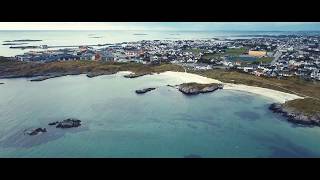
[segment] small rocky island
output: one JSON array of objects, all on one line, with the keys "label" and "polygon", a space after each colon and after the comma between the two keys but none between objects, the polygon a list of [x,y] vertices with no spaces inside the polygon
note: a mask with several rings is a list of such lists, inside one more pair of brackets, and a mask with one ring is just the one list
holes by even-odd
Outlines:
[{"label": "small rocky island", "polygon": [[150,91],[157,89],[155,88],[147,88],[143,89],[134,91],[138,94],[143,94]]},{"label": "small rocky island", "polygon": [[58,121],[47,124],[51,126],[55,125],[57,129],[58,128],[63,128],[61,129],[70,128],[77,127],[81,126],[81,120],[76,119],[72,118],[67,118],[69,119],[66,119],[62,121]]},{"label": "small rocky island", "polygon": [[178,89],[179,91],[187,95],[195,95],[201,93],[206,93],[215,91],[219,89],[223,89],[223,84],[219,84],[215,83],[208,84],[190,83],[184,83],[180,85],[179,84]]},{"label": "small rocky island", "polygon": [[[58,121],[52,122],[47,125],[52,126],[56,126],[56,128],[61,128],[61,129],[77,127],[81,126],[81,120],[76,119],[72,118],[69,118],[62,121]],[[25,136],[26,135],[33,136],[43,133],[46,133],[47,131],[47,129],[45,128],[36,128],[34,129],[28,129],[24,131]]]},{"label": "small rocky island", "polygon": [[26,130],[24,133],[31,136],[38,135],[39,133],[43,133],[47,132],[46,128],[35,128],[37,129]]},{"label": "small rocky island", "polygon": [[320,112],[316,113],[304,113],[293,109],[286,106],[286,104],[285,104],[274,103],[269,106],[269,109],[275,113],[278,113],[282,115],[287,118],[288,121],[291,122],[298,124],[312,126],[320,126]]},{"label": "small rocky island", "polygon": [[5,83],[0,82],[0,85]]}]

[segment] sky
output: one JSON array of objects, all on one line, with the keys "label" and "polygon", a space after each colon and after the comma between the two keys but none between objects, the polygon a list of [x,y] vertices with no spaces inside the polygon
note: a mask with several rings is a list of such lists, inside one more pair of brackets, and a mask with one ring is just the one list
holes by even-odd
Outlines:
[{"label": "sky", "polygon": [[150,30],[183,31],[320,31],[320,22],[0,22],[0,30]]}]

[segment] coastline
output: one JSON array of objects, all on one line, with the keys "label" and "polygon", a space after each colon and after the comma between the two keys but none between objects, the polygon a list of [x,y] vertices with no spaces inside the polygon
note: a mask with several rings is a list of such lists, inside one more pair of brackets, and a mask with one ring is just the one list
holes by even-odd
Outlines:
[{"label": "coastline", "polygon": [[[214,83],[223,84],[225,90],[230,90],[241,91],[259,95],[272,99],[276,103],[285,103],[285,102],[297,99],[303,99],[303,97],[293,94],[283,92],[266,88],[258,87],[254,86],[250,86],[242,84],[224,83],[218,80],[202,76],[195,74],[184,72],[168,71],[163,72],[147,74],[153,76],[161,76],[164,78],[172,78],[178,81],[178,84],[196,82],[194,83],[207,84]],[[52,76],[47,77],[47,76],[43,77],[35,76],[33,81],[41,81],[53,78],[69,75],[79,75],[76,73],[65,73],[59,74]],[[87,74],[87,77],[91,78],[97,76],[114,74],[112,73],[99,73],[92,76],[88,76],[88,73],[78,73],[81,74]],[[113,73],[120,75],[126,75],[135,72],[129,71],[119,71]],[[12,77],[3,77],[6,78],[21,78],[25,76],[14,76]]]},{"label": "coastline", "polygon": [[249,86],[241,84],[224,83],[218,80],[205,77],[195,74],[193,74],[185,72],[179,72],[168,71],[158,74],[159,75],[177,79],[179,82],[184,83],[194,82],[204,84],[216,83],[220,83],[224,85],[223,89],[228,90],[233,90],[246,92],[263,96],[271,99],[275,102],[280,103],[284,103],[291,100],[298,99],[302,99],[304,98],[297,95],[283,92],[270,89],[252,86]]}]

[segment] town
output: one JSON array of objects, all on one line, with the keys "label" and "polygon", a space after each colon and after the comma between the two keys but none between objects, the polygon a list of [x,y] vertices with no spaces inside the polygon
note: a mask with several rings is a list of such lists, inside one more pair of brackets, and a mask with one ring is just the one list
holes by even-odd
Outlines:
[{"label": "town", "polygon": [[306,80],[320,80],[320,36],[316,35],[285,35],[271,36],[265,35],[265,36],[242,39],[217,39],[217,38],[198,40],[145,40],[134,42],[126,42],[113,44],[97,45],[99,47],[89,46],[78,46],[69,48],[57,49],[51,49],[47,45],[42,45],[40,50],[27,52],[22,55],[16,55],[13,59],[19,61],[31,61],[42,62],[82,60],[87,61],[103,61],[126,62],[133,62],[147,64],[172,63],[183,66],[187,69],[198,70],[204,70],[220,68],[223,69],[233,69],[257,76],[276,77],[280,78],[285,77],[298,76]]}]

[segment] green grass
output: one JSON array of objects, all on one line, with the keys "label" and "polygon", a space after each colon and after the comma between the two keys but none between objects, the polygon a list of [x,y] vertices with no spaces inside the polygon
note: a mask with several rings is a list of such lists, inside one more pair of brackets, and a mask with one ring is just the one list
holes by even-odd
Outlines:
[{"label": "green grass", "polygon": [[262,57],[258,59],[255,61],[251,63],[255,64],[259,64],[262,63],[267,64],[271,63],[274,58],[272,57]]},{"label": "green grass", "polygon": [[10,62],[0,61],[0,76],[4,77],[13,76],[35,76],[48,74],[61,73],[59,74],[68,73],[74,73],[78,74],[95,72],[96,73],[110,73],[108,72],[114,73],[120,71],[131,71],[135,73],[147,74],[152,73],[157,73],[167,71],[184,71],[184,68],[180,66],[171,64],[165,64],[165,63],[158,65],[146,65],[135,63],[125,63],[107,62],[85,61],[71,61],[43,63],[36,63],[32,62],[28,63],[23,63],[14,61]]},{"label": "green grass", "polygon": [[227,51],[223,54],[225,55],[234,56],[238,56],[243,54],[247,52],[248,50],[246,48],[242,47],[243,48],[230,48],[225,50]]},{"label": "green grass", "polygon": [[203,55],[202,58],[206,60],[217,59],[221,57],[223,55],[220,53],[207,53]]},{"label": "green grass", "polygon": [[320,101],[310,98],[307,98],[303,99],[298,99],[289,101],[284,104],[285,107],[304,113],[306,115],[313,115],[317,113],[320,113]]},{"label": "green grass", "polygon": [[202,58],[206,60],[215,59],[219,59],[223,56],[238,56],[243,54],[247,52],[248,50],[245,48],[237,48],[233,49],[234,48],[230,49],[225,49],[227,50],[223,53],[207,53],[202,56]]},{"label": "green grass", "polygon": [[291,102],[291,101],[286,102],[286,106],[306,114],[311,115],[315,113],[320,113],[320,82],[316,81],[312,82],[303,80],[298,77],[291,77],[283,79],[271,78],[254,76],[249,74],[235,71],[228,70],[214,69],[216,70],[196,71],[192,72],[206,77],[216,79],[226,83],[245,84],[245,85],[261,87],[298,95],[306,99],[297,99]]}]

